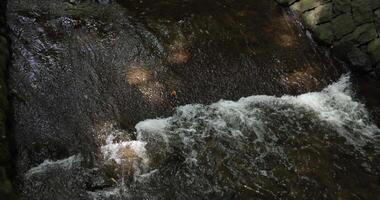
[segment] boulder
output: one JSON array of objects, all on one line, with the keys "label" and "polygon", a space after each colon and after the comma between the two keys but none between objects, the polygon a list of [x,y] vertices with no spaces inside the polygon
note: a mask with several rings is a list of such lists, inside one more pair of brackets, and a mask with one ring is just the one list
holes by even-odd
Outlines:
[{"label": "boulder", "polygon": [[371,8],[374,9],[380,8],[380,1],[378,0],[371,0]]},{"label": "boulder", "polygon": [[304,21],[305,21],[307,25],[311,26],[313,28],[318,24],[329,22],[333,17],[334,16],[332,7],[332,3],[328,3],[317,7],[315,9],[308,11],[306,11],[303,15]]},{"label": "boulder", "polygon": [[317,40],[319,40],[324,43],[330,45],[333,43],[334,39],[334,35],[331,23],[324,23],[326,24],[317,25],[313,31],[315,36],[316,36]]},{"label": "boulder", "polygon": [[374,71],[377,78],[378,79],[380,80],[380,63],[378,64],[377,64]]},{"label": "boulder", "polygon": [[378,9],[374,11],[374,20],[376,25],[376,29],[379,34],[380,32],[380,9]]},{"label": "boulder", "polygon": [[337,17],[332,20],[332,28],[336,37],[339,39],[343,37],[345,35],[355,30],[355,26],[353,18],[351,14],[343,14]]},{"label": "boulder", "polygon": [[333,7],[334,11],[344,13],[350,13],[351,11],[351,0],[335,0],[331,1],[333,2]]},{"label": "boulder", "polygon": [[371,1],[373,0],[352,0],[351,6],[352,4],[352,10],[355,23],[359,25],[365,23],[373,21],[372,14]]},{"label": "boulder", "polygon": [[313,9],[321,5],[325,1],[321,0],[302,0],[295,3],[291,6],[291,9],[298,12],[305,12],[305,11]]},{"label": "boulder", "polygon": [[380,63],[380,38],[377,38],[377,39],[373,41],[368,44],[368,52],[371,57],[372,60],[376,63]]},{"label": "boulder", "polygon": [[357,27],[353,33],[352,36],[352,41],[357,45],[361,45],[373,40],[378,37],[377,31],[376,31],[374,23],[368,23]]},{"label": "boulder", "polygon": [[368,72],[372,70],[371,60],[370,60],[369,56],[358,48],[352,48],[347,54],[347,58],[352,68],[352,70],[360,72]]}]

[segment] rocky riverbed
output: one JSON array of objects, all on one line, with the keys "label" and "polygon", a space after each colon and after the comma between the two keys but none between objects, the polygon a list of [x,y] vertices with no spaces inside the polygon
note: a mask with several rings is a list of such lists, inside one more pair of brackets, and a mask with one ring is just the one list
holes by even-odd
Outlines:
[{"label": "rocky riverbed", "polygon": [[[167,198],[188,199],[220,197],[231,198],[311,198],[326,199],[359,197],[365,200],[377,196],[379,187],[376,181],[379,173],[378,129],[371,115],[357,99],[348,76],[340,77],[347,72],[345,64],[331,55],[329,49],[314,42],[297,17],[274,1],[254,0],[224,1],[202,0],[136,0],[122,1],[9,0],[7,14],[12,53],[12,62],[8,71],[9,95],[13,110],[12,125],[15,152],[16,187],[22,199],[158,199]],[[357,48],[366,59],[357,58],[358,62],[373,62],[371,55],[363,52],[361,46]],[[375,97],[363,100],[372,104],[376,115],[379,107]],[[357,89],[365,96],[370,88]]]}]

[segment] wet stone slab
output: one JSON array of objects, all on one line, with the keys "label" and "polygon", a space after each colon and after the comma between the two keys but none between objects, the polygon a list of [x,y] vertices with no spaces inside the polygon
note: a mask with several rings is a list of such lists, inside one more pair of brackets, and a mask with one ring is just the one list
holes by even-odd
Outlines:
[{"label": "wet stone slab", "polygon": [[213,1],[209,0],[171,1],[114,1],[111,3],[101,4],[91,1],[31,0],[29,1],[11,0],[8,7],[8,23],[12,31],[11,37],[14,62],[9,71],[9,79],[12,102],[14,109],[14,127],[18,151],[18,162],[17,169],[20,175],[47,159],[57,160],[81,153],[89,165],[96,163],[100,144],[104,143],[107,133],[103,130],[104,124],[112,124],[127,133],[132,139],[135,124],[144,119],[171,115],[176,106],[191,103],[199,103],[208,104],[223,99],[237,100],[241,97],[257,94],[277,95],[302,93],[319,90],[334,81],[340,76],[341,66],[313,44],[299,24],[272,1]]}]

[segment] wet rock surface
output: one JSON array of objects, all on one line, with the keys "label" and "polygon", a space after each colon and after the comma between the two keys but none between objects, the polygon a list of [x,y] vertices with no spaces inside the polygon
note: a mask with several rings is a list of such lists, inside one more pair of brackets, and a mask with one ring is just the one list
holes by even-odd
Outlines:
[{"label": "wet rock surface", "polygon": [[[105,142],[113,126],[120,134],[119,140],[136,140],[134,125],[143,119],[170,116],[178,105],[193,103],[209,104],[222,99],[236,100],[242,97],[258,94],[274,95],[297,94],[320,90],[337,79],[344,70],[341,65],[320,49],[306,36],[305,32],[293,17],[287,14],[273,1],[203,1],[199,0],[185,1],[85,1],[33,0],[28,1],[10,0],[8,8],[8,21],[11,31],[13,62],[9,72],[9,80],[12,104],[15,111],[13,120],[18,154],[17,169],[19,176],[19,189],[24,199],[86,199],[117,183],[115,175],[103,167],[99,149]],[[73,155],[81,155],[81,161],[64,169],[54,164],[66,161]],[[47,166],[45,173],[26,176],[33,167]],[[98,175],[91,170],[98,167],[105,178],[97,180]],[[169,157],[166,161],[175,163],[183,158]],[[361,65],[366,62],[359,56],[355,61]],[[299,9],[312,9],[315,5],[305,5]],[[306,188],[300,192],[300,197],[308,192]],[[50,160],[48,165],[42,165],[46,160]],[[333,18],[325,17],[324,22]],[[232,198],[235,193],[228,191]],[[127,151],[128,156],[134,153]],[[206,170],[201,173],[212,173]],[[330,34],[324,34],[327,39]]]},{"label": "wet rock surface", "polygon": [[13,189],[12,183],[9,177],[10,177],[12,169],[12,158],[10,152],[10,136],[7,121],[9,118],[9,104],[7,98],[7,86],[6,81],[7,75],[7,70],[10,58],[9,43],[7,37],[7,29],[5,16],[6,6],[6,2],[0,2],[0,197],[5,200],[12,199],[16,199]]},{"label": "wet rock surface", "polygon": [[[94,137],[96,126],[105,122],[112,121],[129,130],[137,122],[143,119],[169,114],[176,105],[190,103],[209,103],[222,99],[234,99],[255,94],[271,94],[298,93],[319,89],[336,79],[339,74],[331,61],[311,46],[299,27],[272,3],[260,3],[260,10],[255,6],[245,6],[244,1],[225,5],[212,2],[190,1],[186,7],[175,3],[147,2],[141,3],[132,1],[126,6],[122,2],[103,5],[83,1],[76,5],[56,0],[47,1],[41,5],[40,1],[10,1],[8,15],[12,36],[15,62],[10,70],[10,84],[15,110],[15,129],[19,149],[20,173],[48,158],[59,159],[85,150],[92,152],[96,145]],[[257,13],[262,10],[271,13],[270,17]],[[308,79],[298,79],[302,75],[307,75]]]},{"label": "wet rock surface", "polygon": [[[379,41],[380,33],[379,19],[380,7],[380,1],[376,0],[334,0],[330,1],[324,0],[287,0],[283,1],[276,1],[284,5],[290,6],[290,8],[300,14],[308,28],[314,33],[315,38],[319,40],[321,43],[338,49],[343,45],[349,53],[345,54],[338,53],[341,59],[345,60],[351,65],[354,72],[365,73],[371,72],[375,70],[376,66],[380,61],[380,45]],[[362,54],[367,54],[370,58],[370,63],[365,66],[358,65],[355,58],[351,59],[350,57],[363,57]],[[356,51],[355,55],[351,54]]]}]

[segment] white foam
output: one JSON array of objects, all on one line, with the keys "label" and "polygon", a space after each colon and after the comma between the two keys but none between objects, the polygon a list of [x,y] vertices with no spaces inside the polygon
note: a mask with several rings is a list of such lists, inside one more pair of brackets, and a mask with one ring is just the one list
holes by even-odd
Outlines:
[{"label": "white foam", "polygon": [[92,198],[94,200],[100,200],[113,198],[113,197],[118,199],[122,197],[123,193],[122,188],[118,187],[114,187],[116,188],[111,188],[106,190],[102,190],[93,192],[88,192],[88,193]]},{"label": "white foam", "polygon": [[[363,104],[354,100],[351,88],[350,75],[344,75],[337,82],[330,85],[320,92],[313,92],[304,94],[297,96],[290,96],[286,95],[281,97],[258,95],[242,98],[238,101],[230,101],[222,100],[216,103],[206,106],[198,104],[181,106],[177,110],[177,114],[170,118],[162,119],[146,120],[141,122],[136,125],[139,141],[144,139],[143,135],[150,135],[154,134],[159,135],[168,143],[168,132],[166,129],[171,126],[171,121],[176,120],[185,123],[194,123],[194,125],[183,124],[187,127],[177,127],[179,129],[194,133],[199,120],[207,123],[207,126],[211,127],[220,134],[228,134],[237,137],[241,137],[242,135],[239,129],[242,125],[249,127],[255,131],[259,141],[263,139],[265,132],[263,128],[264,124],[261,121],[259,113],[263,111],[259,108],[253,108],[248,105],[255,104],[263,104],[272,106],[275,109],[277,105],[286,104],[295,105],[297,107],[302,107],[316,113],[320,120],[328,123],[353,144],[361,145],[361,142],[379,134],[379,129],[370,120],[369,114]],[[211,112],[217,116],[211,117],[204,117]],[[188,143],[189,138],[183,138],[184,144]],[[289,112],[297,112],[297,110],[292,110]],[[287,111],[283,114],[288,115]],[[199,114],[203,112],[207,114]],[[347,127],[351,128],[348,131]]]},{"label": "white foam", "polygon": [[[258,160],[270,152],[285,158],[287,155],[282,145],[276,142],[280,136],[276,133],[284,128],[289,137],[298,137],[298,133],[307,134],[314,134],[305,125],[296,121],[306,114],[305,123],[311,123],[315,126],[327,126],[325,134],[339,134],[346,138],[348,142],[359,149],[374,137],[380,134],[378,127],[371,122],[369,115],[363,104],[354,100],[349,76],[345,75],[337,82],[327,87],[323,91],[307,93],[297,96],[284,96],[280,97],[261,95],[251,96],[235,101],[222,100],[210,105],[203,105],[197,104],[178,107],[175,114],[171,117],[160,119],[151,119],[142,121],[136,125],[137,140],[133,141],[114,142],[114,138],[111,134],[107,140],[107,144],[101,148],[106,159],[115,160],[119,165],[123,161],[119,151],[130,147],[144,162],[147,167],[149,161],[145,147],[148,143],[154,147],[156,152],[149,155],[159,154],[164,158],[166,153],[172,153],[173,148],[164,148],[170,146],[177,150],[185,158],[184,163],[189,167],[197,168],[202,159],[198,156],[203,155],[207,151],[208,139],[218,142],[220,138],[224,141],[228,141],[226,147],[222,142],[217,144],[221,151],[228,150],[233,144],[233,150],[244,152],[248,141],[256,144],[248,143],[259,152]],[[158,169],[150,169],[134,175],[134,180],[140,182],[148,181],[153,174],[160,173]],[[270,176],[269,172],[263,170],[259,172],[264,176]],[[279,121],[272,121],[272,115],[277,117]],[[284,124],[278,124],[278,130],[276,127],[279,122]]]},{"label": "white foam", "polygon": [[136,126],[136,130],[141,130],[153,133],[155,132],[159,132],[165,129],[168,125],[168,120],[171,118],[167,118],[165,119],[151,119],[139,122]]},{"label": "white foam", "polygon": [[151,119],[139,122],[135,127],[136,128],[137,138],[138,140],[142,140],[144,139],[144,135],[142,133],[153,135],[157,135],[161,136],[163,140],[167,143],[168,143],[168,138],[166,134],[165,135],[165,130],[169,125],[169,120],[172,118],[167,118],[163,119]]},{"label": "white foam", "polygon": [[[313,110],[317,113],[320,119],[327,122],[331,125],[353,144],[361,145],[362,141],[372,138],[380,133],[380,131],[376,125],[370,122],[370,117],[368,112],[363,104],[354,100],[353,97],[353,92],[351,89],[351,84],[349,74],[341,77],[339,81],[330,85],[321,92],[308,93],[294,97],[288,96],[281,97],[285,100],[295,104],[300,105]],[[348,128],[352,130],[347,131]]]},{"label": "white foam", "polygon": [[122,164],[123,160],[126,159],[121,153],[122,150],[127,149],[131,150],[136,154],[134,155],[142,159],[142,163],[146,165],[149,161],[148,157],[146,154],[146,150],[145,148],[146,142],[133,140],[134,141],[115,142],[113,141],[113,137],[111,134],[107,140],[107,144],[101,147],[101,150],[104,156],[105,161],[106,160],[113,160],[118,164]]},{"label": "white foam", "polygon": [[64,169],[70,169],[76,164],[82,161],[82,157],[79,153],[79,155],[74,155],[70,157],[60,160],[53,161],[51,160],[46,160],[42,163],[39,165],[28,170],[25,175],[27,177],[29,177],[35,174],[43,173],[43,172],[52,167],[58,167]]}]

